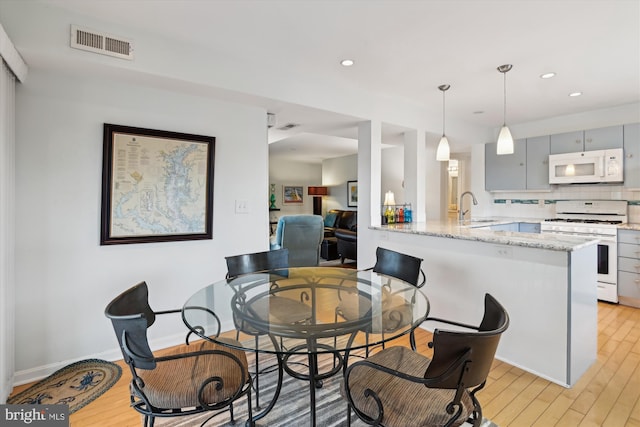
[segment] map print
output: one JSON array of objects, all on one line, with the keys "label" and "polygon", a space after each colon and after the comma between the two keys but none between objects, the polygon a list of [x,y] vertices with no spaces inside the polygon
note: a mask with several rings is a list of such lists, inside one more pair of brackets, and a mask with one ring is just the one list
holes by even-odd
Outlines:
[{"label": "map print", "polygon": [[204,233],[206,222],[207,180],[207,144],[172,139],[115,133],[113,140],[113,175],[111,197],[111,237],[117,237]]}]

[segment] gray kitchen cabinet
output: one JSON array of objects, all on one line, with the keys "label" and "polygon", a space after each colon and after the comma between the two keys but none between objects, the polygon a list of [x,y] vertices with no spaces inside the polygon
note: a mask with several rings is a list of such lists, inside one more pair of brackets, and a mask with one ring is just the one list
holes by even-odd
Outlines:
[{"label": "gray kitchen cabinet", "polygon": [[558,154],[583,151],[584,143],[584,131],[573,131],[575,132],[570,132],[558,134],[554,134],[550,136],[550,154]]},{"label": "gray kitchen cabinet", "polygon": [[549,178],[549,170],[548,159],[550,152],[550,136],[540,136],[542,137],[527,138],[526,143],[526,189],[531,190],[550,189]]},{"label": "gray kitchen cabinet", "polygon": [[572,152],[589,151],[619,148],[623,148],[623,125],[615,126],[563,133],[551,135],[550,140],[550,154],[559,154]]},{"label": "gray kitchen cabinet", "polygon": [[518,232],[519,230],[519,225],[516,221],[515,223],[501,224],[489,226],[492,231],[509,231]]},{"label": "gray kitchen cabinet", "polygon": [[526,181],[527,177],[526,170],[526,160],[527,152],[525,139],[514,140],[514,153],[509,155],[496,155],[496,143],[489,143],[485,144],[485,189],[488,191],[501,190],[522,190],[526,189]]},{"label": "gray kitchen cabinet", "polygon": [[618,285],[619,303],[636,307],[640,307],[640,232],[633,230],[618,230]]},{"label": "gray kitchen cabinet", "polygon": [[623,148],[623,126],[615,126],[585,130],[584,133],[584,151],[603,150],[617,148]]},{"label": "gray kitchen cabinet", "polygon": [[631,188],[640,188],[640,123],[636,123],[634,124],[624,125],[624,187]]},{"label": "gray kitchen cabinet", "polygon": [[518,230],[519,232],[532,233],[540,233],[541,231],[541,227],[540,223],[533,223],[522,222],[518,223]]}]

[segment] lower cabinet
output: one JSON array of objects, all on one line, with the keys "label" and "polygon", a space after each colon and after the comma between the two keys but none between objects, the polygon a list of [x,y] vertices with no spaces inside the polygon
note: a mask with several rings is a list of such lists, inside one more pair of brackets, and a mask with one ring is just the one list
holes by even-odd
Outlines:
[{"label": "lower cabinet", "polygon": [[640,231],[628,230],[619,230],[618,235],[618,287],[619,301],[621,304],[628,305],[640,308]]}]

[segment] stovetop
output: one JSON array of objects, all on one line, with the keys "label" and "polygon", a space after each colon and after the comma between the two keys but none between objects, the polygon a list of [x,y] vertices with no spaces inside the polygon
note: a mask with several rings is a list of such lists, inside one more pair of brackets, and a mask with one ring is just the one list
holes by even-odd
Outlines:
[{"label": "stovetop", "polygon": [[626,222],[622,219],[616,220],[607,220],[587,218],[549,218],[544,220],[546,222],[572,223],[595,224],[604,224],[613,225],[622,224]]},{"label": "stovetop", "polygon": [[555,218],[545,219],[549,222],[579,224],[585,224],[609,226],[627,223],[627,202],[619,200],[573,200],[571,201],[560,201],[556,202],[556,211]]}]

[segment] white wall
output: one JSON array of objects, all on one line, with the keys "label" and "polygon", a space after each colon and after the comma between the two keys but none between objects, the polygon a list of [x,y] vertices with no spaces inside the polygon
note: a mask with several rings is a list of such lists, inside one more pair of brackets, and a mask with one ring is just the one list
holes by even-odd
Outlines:
[{"label": "white wall", "polygon": [[[268,154],[265,111],[261,109],[81,76],[72,77],[33,71],[28,82],[17,89],[16,200],[16,375],[18,383],[40,376],[71,361],[88,357],[121,358],[110,323],[103,314],[106,304],[121,291],[145,279],[150,287],[150,302],[154,309],[178,308],[196,290],[224,277],[226,270],[224,256],[268,249]],[[99,246],[103,126],[104,122],[212,136],[216,136],[215,159],[213,240],[105,246]],[[158,348],[177,343],[184,338],[182,320],[177,316],[169,321],[159,321],[151,336]],[[235,214],[234,203],[237,199],[248,200],[249,214]]]},{"label": "white wall", "polygon": [[[307,195],[307,186],[318,186],[322,185],[322,168],[321,164],[316,164],[299,162],[270,158],[269,161],[269,184],[275,184],[276,207],[281,211],[270,212],[270,217],[276,220],[281,216],[285,215],[308,214],[313,214],[313,199]],[[303,204],[283,204],[283,186],[287,185],[304,186]]]},{"label": "white wall", "polygon": [[331,159],[327,159],[322,162],[322,184],[329,187],[329,195],[323,198],[323,209],[325,212],[332,209],[355,210],[358,208],[347,206],[347,181],[358,181],[358,155],[352,155]]},{"label": "white wall", "polygon": [[387,191],[392,191],[397,205],[405,203],[404,187],[403,183],[404,179],[404,146],[390,148],[383,149],[381,153],[381,201],[384,202],[384,197]]}]

